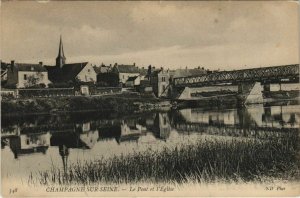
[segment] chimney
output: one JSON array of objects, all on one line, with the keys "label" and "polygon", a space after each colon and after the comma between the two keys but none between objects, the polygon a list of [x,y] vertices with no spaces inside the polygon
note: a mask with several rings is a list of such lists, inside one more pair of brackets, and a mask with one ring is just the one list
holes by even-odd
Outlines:
[{"label": "chimney", "polygon": [[43,62],[41,61],[40,60],[39,65],[43,66]]},{"label": "chimney", "polygon": [[11,68],[10,68],[12,72],[14,70],[15,62],[14,60],[11,60]]},{"label": "chimney", "polygon": [[133,67],[134,66],[137,64],[133,63]]}]

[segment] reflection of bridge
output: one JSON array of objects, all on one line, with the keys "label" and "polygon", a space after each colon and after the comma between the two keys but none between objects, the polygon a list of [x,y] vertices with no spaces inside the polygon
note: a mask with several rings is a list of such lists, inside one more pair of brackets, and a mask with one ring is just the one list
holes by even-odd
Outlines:
[{"label": "reflection of bridge", "polygon": [[224,125],[216,126],[207,124],[197,123],[183,123],[181,124],[175,124],[174,127],[178,132],[185,133],[195,132],[200,133],[214,135],[226,136],[243,137],[249,137],[263,139],[288,138],[291,137],[297,137],[299,132],[299,128],[283,128],[261,127],[254,127],[244,128],[237,126],[232,126]]},{"label": "reflection of bridge", "polygon": [[250,137],[264,139],[297,137],[299,134],[299,112],[297,109],[299,106],[271,108],[272,107],[263,108],[263,106],[255,106],[257,107],[232,110],[216,111],[206,111],[194,109],[187,109],[179,111],[176,117],[173,118],[172,126],[179,132],[184,133],[202,133],[214,135],[236,136],[243,137]]},{"label": "reflection of bridge", "polygon": [[268,67],[248,69],[228,71],[223,71],[210,73],[197,76],[182,77],[174,78],[172,83],[170,87],[171,89],[171,97],[186,100],[191,98],[191,93],[190,87],[201,87],[214,85],[219,84],[224,84],[238,85],[238,98],[241,103],[261,103],[263,99],[262,96],[262,89],[260,84],[264,84],[264,91],[270,91],[270,83],[299,83],[299,64],[294,65],[286,65],[282,66]]}]

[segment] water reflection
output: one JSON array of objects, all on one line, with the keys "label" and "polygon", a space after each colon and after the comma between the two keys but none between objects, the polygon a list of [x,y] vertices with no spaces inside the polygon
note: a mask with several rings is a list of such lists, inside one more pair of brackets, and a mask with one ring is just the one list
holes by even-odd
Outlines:
[{"label": "water reflection", "polygon": [[[40,116],[21,120],[17,120],[8,118],[2,118],[2,130],[1,147],[3,151],[8,147],[16,160],[23,156],[30,156],[36,154],[44,155],[48,156],[47,151],[50,148],[60,156],[65,172],[66,170],[69,156],[73,149],[87,150],[91,150],[97,145],[97,149],[106,142],[116,142],[112,147],[116,147],[131,143],[136,150],[141,149],[140,145],[146,142],[166,142],[166,144],[172,144],[172,142],[168,142],[172,133],[177,134],[177,138],[194,134],[200,135],[204,134],[226,136],[250,137],[255,138],[298,138],[299,130],[299,122],[300,110],[299,105],[289,106],[273,106],[265,107],[259,105],[243,109],[228,109],[216,111],[212,111],[200,109],[185,109],[168,112],[161,112],[151,113],[144,115],[131,116],[120,119],[108,119],[89,117],[85,116],[83,120],[74,115],[52,116]],[[113,155],[114,151],[107,149],[106,153]],[[96,156],[99,150],[89,154]]]}]

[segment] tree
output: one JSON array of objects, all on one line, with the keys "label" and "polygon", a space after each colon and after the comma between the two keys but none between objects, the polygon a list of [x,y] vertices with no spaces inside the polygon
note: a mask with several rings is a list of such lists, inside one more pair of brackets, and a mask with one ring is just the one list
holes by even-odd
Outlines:
[{"label": "tree", "polygon": [[40,80],[41,82],[41,78],[42,80],[44,75],[40,72],[37,72],[37,75],[29,75],[27,79],[27,82],[25,86],[28,87],[36,87],[39,83]]},{"label": "tree", "polygon": [[28,76],[27,80],[26,87],[31,87],[37,85],[37,84],[39,80],[39,78],[34,76],[35,75],[31,75],[29,76]]}]

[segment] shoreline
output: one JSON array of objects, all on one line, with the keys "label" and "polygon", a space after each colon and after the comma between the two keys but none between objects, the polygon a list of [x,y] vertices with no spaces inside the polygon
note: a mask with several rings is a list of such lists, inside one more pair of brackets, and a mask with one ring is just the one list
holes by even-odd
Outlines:
[{"label": "shoreline", "polygon": [[70,97],[48,98],[41,98],[8,100],[1,101],[1,115],[5,117],[31,116],[38,115],[54,115],[58,114],[81,113],[87,113],[94,112],[106,114],[116,113],[117,114],[122,114],[139,113],[152,111],[157,110],[170,110],[172,106],[170,100],[163,100],[155,98],[142,98],[138,97],[132,98],[108,96],[91,97],[81,96],[76,97]]}]

